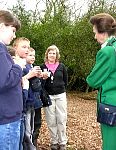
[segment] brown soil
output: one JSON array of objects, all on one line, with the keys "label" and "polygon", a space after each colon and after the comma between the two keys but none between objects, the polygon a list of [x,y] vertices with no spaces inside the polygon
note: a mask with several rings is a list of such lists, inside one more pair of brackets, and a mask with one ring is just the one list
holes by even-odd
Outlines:
[{"label": "brown soil", "polygon": [[[88,93],[90,94],[80,93],[76,93],[72,92],[74,93],[67,93],[68,108],[68,112],[67,131],[68,141],[67,146],[67,150],[101,150],[101,138],[99,125],[96,121],[96,102],[95,98],[96,96],[96,92]],[[49,150],[50,141],[50,137],[48,129],[46,123],[43,110],[42,109],[43,114],[42,121],[42,125],[40,133],[40,138],[39,136],[40,142],[40,146],[42,150]]]}]

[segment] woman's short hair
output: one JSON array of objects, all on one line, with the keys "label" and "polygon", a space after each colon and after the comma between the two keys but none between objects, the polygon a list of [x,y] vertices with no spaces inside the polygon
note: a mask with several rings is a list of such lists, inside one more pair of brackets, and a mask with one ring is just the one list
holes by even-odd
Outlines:
[{"label": "woman's short hair", "polygon": [[110,14],[104,13],[99,13],[101,14],[96,14],[96,15],[91,17],[90,20],[90,22],[93,26],[94,24],[96,28],[99,33],[102,33],[107,32],[109,36],[111,35],[115,35],[116,33],[116,21]]},{"label": "woman's short hair", "polygon": [[50,50],[56,50],[56,62],[58,62],[60,58],[60,55],[58,47],[56,45],[52,45],[48,47],[45,53],[45,56],[44,61],[47,62],[48,60],[48,54]]}]

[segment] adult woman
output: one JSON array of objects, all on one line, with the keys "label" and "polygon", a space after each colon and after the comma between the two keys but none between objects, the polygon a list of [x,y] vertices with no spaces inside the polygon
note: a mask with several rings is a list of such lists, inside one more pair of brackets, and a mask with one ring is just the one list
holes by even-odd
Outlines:
[{"label": "adult woman", "polygon": [[[87,82],[91,87],[99,89],[98,96],[98,106],[101,99],[101,103],[102,102],[116,106],[116,49],[116,39],[115,35],[116,31],[116,22],[114,18],[110,15],[105,13],[101,13],[91,17],[90,22],[92,23],[93,27],[93,32],[95,33],[95,37],[100,44],[101,44],[101,48],[98,52],[96,56],[96,62],[94,67],[92,71],[88,76],[87,78]],[[103,142],[102,147],[103,150],[115,150],[116,148],[116,125],[115,127],[111,127],[107,125],[103,124],[101,124],[101,128],[102,138]]]},{"label": "adult woman", "polygon": [[66,148],[67,139],[66,134],[66,130],[67,112],[67,105],[66,94],[67,76],[67,72],[65,67],[63,63],[59,63],[60,53],[59,55],[59,50],[55,45],[51,45],[53,46],[48,47],[45,53],[45,62],[41,67],[43,71],[49,71],[49,76],[46,80],[45,82],[45,86],[44,86],[49,95],[52,101],[52,105],[48,107],[45,108],[46,119],[48,127],[50,132],[51,138],[51,149],[53,150],[57,150],[59,147],[59,150],[65,150]]}]

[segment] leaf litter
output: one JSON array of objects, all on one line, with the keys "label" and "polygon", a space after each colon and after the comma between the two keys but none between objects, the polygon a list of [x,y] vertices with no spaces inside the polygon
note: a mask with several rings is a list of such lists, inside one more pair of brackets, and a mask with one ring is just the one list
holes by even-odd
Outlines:
[{"label": "leaf litter", "polygon": [[[68,101],[67,108],[68,115],[67,128],[67,138],[68,136],[67,150],[101,150],[101,139],[100,126],[98,122],[97,124],[96,117],[96,101],[95,99],[96,95],[96,91],[88,94],[84,93],[77,93],[75,92],[67,93],[67,103]],[[45,119],[44,111],[42,108],[42,125],[40,131],[39,139],[40,141],[40,145],[38,146],[38,150],[50,150],[50,136]]]}]

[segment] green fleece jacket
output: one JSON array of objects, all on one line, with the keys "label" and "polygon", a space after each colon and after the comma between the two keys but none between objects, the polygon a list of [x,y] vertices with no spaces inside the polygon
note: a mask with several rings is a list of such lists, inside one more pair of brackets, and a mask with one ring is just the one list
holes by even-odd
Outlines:
[{"label": "green fleece jacket", "polygon": [[94,88],[99,89],[98,96],[98,103],[100,99],[100,89],[102,89],[101,96],[101,101],[107,104],[111,104],[116,106],[116,38],[112,37],[108,42],[107,45],[99,50],[96,56],[96,62],[91,72],[88,76],[86,80],[89,85],[89,86]]}]

